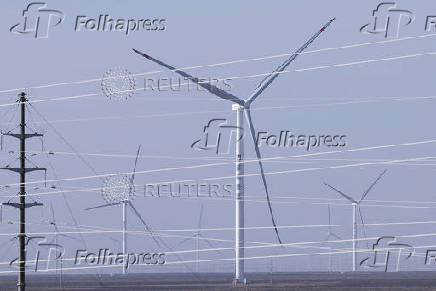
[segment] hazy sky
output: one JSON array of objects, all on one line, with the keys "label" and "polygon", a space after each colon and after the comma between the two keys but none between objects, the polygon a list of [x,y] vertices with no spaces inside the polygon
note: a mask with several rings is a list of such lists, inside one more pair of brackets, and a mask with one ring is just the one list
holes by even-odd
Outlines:
[{"label": "hazy sky", "polygon": [[[54,151],[54,155],[41,154],[40,140],[29,139],[27,149],[39,153],[28,160],[48,169],[47,180],[95,175],[88,166],[77,157],[56,132],[62,135],[98,174],[131,172],[138,143],[143,147],[136,171],[151,171],[136,175],[136,198],[132,203],[155,230],[195,230],[183,232],[166,232],[171,235],[192,236],[198,226],[201,204],[204,208],[201,228],[232,228],[234,224],[234,201],[230,199],[144,197],[144,184],[195,179],[202,184],[205,178],[234,176],[233,153],[217,155],[212,151],[193,150],[191,144],[202,137],[204,126],[212,119],[227,119],[230,126],[235,124],[235,114],[229,101],[221,100],[207,92],[183,88],[179,92],[139,90],[127,100],[111,100],[102,94],[100,78],[110,69],[123,68],[134,74],[162,70],[159,66],[132,52],[135,48],[176,67],[204,65],[291,53],[305,42],[331,18],[336,17],[336,21],[310,46],[309,51],[372,42],[379,43],[351,48],[328,50],[299,56],[288,70],[330,66],[322,69],[287,73],[280,76],[251,106],[256,130],[276,134],[287,130],[297,135],[346,135],[346,146],[342,148],[318,147],[307,152],[305,148],[261,146],[263,157],[290,157],[303,154],[339,150],[344,152],[297,158],[280,158],[264,163],[272,199],[278,226],[328,225],[327,203],[331,204],[333,231],[343,239],[351,239],[351,205],[322,183],[326,181],[357,200],[384,169],[388,170],[360,207],[367,224],[434,220],[433,204],[403,201],[435,202],[434,142],[409,145],[404,144],[435,140],[434,85],[433,65],[436,55],[424,54],[436,51],[435,28],[425,31],[426,16],[436,15],[436,4],[432,1],[397,1],[397,9],[410,10],[415,18],[407,27],[407,16],[401,19],[398,38],[426,35],[430,36],[382,43],[396,38],[359,32],[362,26],[373,21],[372,13],[380,1],[300,1],[153,1],[47,1],[47,9],[62,11],[64,22],[49,29],[48,38],[35,38],[34,33],[20,34],[10,32],[10,27],[23,21],[22,13],[30,1],[1,1],[0,34],[2,42],[0,91],[26,87],[31,100],[47,99],[96,93],[92,96],[63,100],[34,103],[34,107],[55,127],[56,131],[30,109],[29,127],[43,133],[45,151]],[[54,227],[47,224],[52,204],[60,231],[77,231],[75,224],[82,226],[84,232],[92,229],[121,230],[121,210],[119,206],[88,211],[84,208],[105,204],[99,191],[103,179],[92,179],[28,185],[28,194],[93,187],[96,191],[68,191],[33,197],[46,206],[28,209],[28,233],[54,232]],[[106,14],[115,19],[164,19],[165,30],[123,32],[74,30],[77,17],[97,19]],[[206,78],[218,78],[255,75],[270,72],[285,60],[281,57],[188,70],[193,75]],[[271,223],[260,176],[255,175],[245,178],[246,227],[270,227]],[[121,251],[121,233],[70,234],[79,240],[59,237],[66,251],[64,258],[73,258],[79,248],[98,253],[98,248],[109,248],[114,252]],[[328,254],[274,258],[274,270],[288,271],[329,270]],[[394,236],[433,233],[433,224],[366,226],[367,237]],[[327,227],[280,228],[283,243],[323,241],[327,234]],[[234,258],[232,250],[202,252],[199,258],[213,260],[200,264],[200,270],[233,272],[233,261],[215,261]],[[308,248],[280,247],[247,249],[246,257],[328,252],[322,242]],[[129,238],[129,252],[170,252],[167,247],[156,245],[148,235],[131,234]],[[230,79],[231,94],[246,99],[263,77]],[[202,232],[202,236],[217,239],[211,243],[218,248],[233,248],[234,232],[227,230]],[[272,229],[246,230],[246,242],[277,243]],[[17,246],[10,234],[1,237],[0,262],[8,262],[16,256]],[[17,210],[4,207],[0,233],[14,234],[19,225],[7,223],[18,219]],[[0,156],[4,166],[17,157],[18,142],[6,136]],[[11,106],[3,106],[0,110],[2,130],[13,129],[19,121]],[[436,244],[435,236],[398,238],[398,242],[418,247]],[[401,264],[402,269],[434,270],[434,265],[424,265],[424,257],[416,255]],[[351,253],[332,255],[333,270],[351,270]],[[173,250],[192,250],[196,248],[193,240],[181,244],[183,237],[162,237]],[[247,260],[247,271],[269,271],[270,259]],[[175,264],[157,268],[135,267],[133,272],[186,271],[185,267]],[[165,72],[136,77],[136,88],[144,88],[144,78],[177,78],[176,73]],[[2,170],[0,177],[1,185],[19,183],[17,174]],[[33,89],[41,84],[98,79],[94,82]],[[0,93],[1,104],[14,103],[20,90]],[[129,211],[129,230],[144,230],[139,220]],[[1,189],[2,203],[18,192],[18,187]],[[254,158],[252,139],[245,139],[246,158]],[[256,162],[245,165],[247,174],[260,173]],[[31,172],[27,181],[44,180],[42,172]],[[350,242],[330,244],[335,249],[351,248]],[[233,178],[207,181],[221,185],[233,183]],[[225,165],[191,168],[186,167],[226,161]],[[384,60],[346,66],[333,65],[380,59]],[[391,147],[357,151],[348,150],[383,145]],[[179,255],[184,260],[196,260],[196,253]],[[118,268],[97,269],[101,272],[121,272]],[[402,163],[373,163],[393,160],[410,160]],[[177,260],[176,256],[167,254],[168,262]],[[206,242],[200,242],[200,248],[211,248]],[[12,269],[3,263],[0,272]],[[358,254],[359,262],[370,253]],[[386,58],[408,56],[394,61]],[[369,163],[351,167],[331,167]],[[426,247],[415,250],[425,254]],[[357,236],[363,237],[362,227]],[[359,247],[368,248],[364,241]],[[50,241],[54,235],[45,235]],[[65,266],[74,266],[70,260]],[[291,170],[314,169],[297,172]]]}]

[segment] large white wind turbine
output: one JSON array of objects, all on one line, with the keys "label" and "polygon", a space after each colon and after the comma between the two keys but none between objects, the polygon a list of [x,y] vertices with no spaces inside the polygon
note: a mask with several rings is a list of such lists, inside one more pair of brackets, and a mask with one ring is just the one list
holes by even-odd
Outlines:
[{"label": "large white wind turbine", "polygon": [[[262,182],[266,193],[266,197],[273,226],[279,243],[281,242],[271,205],[268,188],[262,164],[260,151],[256,142],[255,131],[250,111],[251,104],[279,75],[285,68],[315,40],[336,18],[333,18],[310,38],[308,41],[275,70],[264,78],[249,97],[244,100],[209,83],[203,82],[189,74],[137,50],[133,49],[135,53],[139,54],[147,59],[175,72],[197,84],[218,97],[227,100],[234,102],[232,109],[237,111],[237,132],[236,136],[242,136],[243,130],[243,119],[244,113],[249,127],[259,165]],[[243,139],[236,140],[236,161],[235,159],[236,173],[235,205],[236,209],[235,234],[235,273],[234,284],[245,284],[246,281],[244,273],[244,161],[244,150]]]},{"label": "large white wind turbine", "polygon": [[357,234],[357,226],[356,215],[358,211],[363,227],[364,222],[363,221],[363,217],[360,208],[360,204],[366,197],[371,190],[375,185],[382,177],[386,172],[388,170],[384,170],[377,178],[362,195],[361,200],[357,201],[350,196],[337,189],[327,183],[323,183],[327,186],[338,193],[347,200],[351,202],[352,206],[352,222],[353,227],[352,246],[353,251],[352,254],[352,272],[356,271],[356,259],[357,259],[356,255],[357,241],[356,242]]}]

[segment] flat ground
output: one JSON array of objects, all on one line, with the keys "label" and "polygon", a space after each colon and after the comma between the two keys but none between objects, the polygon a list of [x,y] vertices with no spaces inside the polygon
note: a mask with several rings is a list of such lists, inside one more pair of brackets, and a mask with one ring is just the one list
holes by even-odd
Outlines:
[{"label": "flat ground", "polygon": [[[179,290],[300,290],[402,290],[436,290],[436,272],[401,272],[395,273],[367,272],[365,273],[277,273],[272,276],[268,274],[252,273],[247,275],[248,283],[246,287],[233,287],[231,283],[232,279],[232,274],[201,274],[196,276],[181,274],[132,274],[121,276],[101,275],[97,277],[93,275],[80,275],[64,274],[62,280],[62,287],[60,287],[60,277],[51,275],[29,275],[27,279],[27,290],[47,291],[52,290]],[[0,276],[0,290],[16,290],[16,276]]]}]

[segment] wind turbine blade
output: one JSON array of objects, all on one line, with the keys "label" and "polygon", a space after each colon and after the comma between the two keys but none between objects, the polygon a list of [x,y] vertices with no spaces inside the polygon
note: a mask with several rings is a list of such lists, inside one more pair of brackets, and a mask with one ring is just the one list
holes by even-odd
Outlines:
[{"label": "wind turbine blade", "polygon": [[72,236],[64,234],[58,234],[58,236],[60,236],[73,240],[79,241],[80,243],[81,240]]},{"label": "wind turbine blade", "polygon": [[325,182],[324,181],[324,185],[328,186],[330,188],[338,193],[345,198],[353,203],[357,203],[357,201],[352,198],[341,191],[337,189]]},{"label": "wind turbine blade", "polygon": [[111,203],[98,206],[93,207],[85,208],[85,210],[90,210],[100,208],[108,207],[116,205],[119,205],[120,203],[121,202],[117,202],[115,203]]},{"label": "wind turbine blade", "polygon": [[171,70],[188,79],[202,87],[207,90],[211,93],[223,99],[229,100],[241,105],[244,105],[244,101],[233,95],[209,83],[203,81],[183,71],[179,70],[174,67],[167,64],[150,56],[135,49],[133,49],[134,52],[160,65]]},{"label": "wind turbine blade", "polygon": [[55,220],[55,216],[54,209],[52,203],[50,203],[50,208],[51,220],[50,224],[54,227],[56,235],[67,238],[78,241],[82,241],[81,240],[72,236],[64,234],[57,234],[59,233],[59,229]]},{"label": "wind turbine blade", "polygon": [[378,177],[370,186],[363,194],[361,199],[360,199],[359,203],[364,200],[367,195],[370,191],[381,178],[386,172],[388,170],[384,170]]},{"label": "wind turbine blade", "polygon": [[296,57],[300,54],[319,36],[336,18],[333,18],[310,38],[306,43],[302,46],[292,55],[283,63],[279,66],[270,74],[264,78],[256,88],[252,94],[247,100],[246,102],[249,106],[279,75],[283,71],[288,67],[290,63],[294,61]]},{"label": "wind turbine blade", "polygon": [[141,149],[141,145],[139,145],[138,148],[134,164],[133,173],[130,180],[131,185],[134,185],[134,179],[136,171],[137,164],[139,155]]},{"label": "wind turbine blade", "polygon": [[51,202],[50,204],[50,211],[51,219],[50,224],[53,225],[53,226],[55,230],[56,235],[59,231],[57,224],[55,220],[55,217],[54,210]]},{"label": "wind turbine blade", "polygon": [[[211,249],[216,249],[216,245],[215,247],[209,240],[205,238],[200,234],[199,236],[202,237],[202,241],[205,241]],[[218,253],[223,254],[220,250],[216,250]]]},{"label": "wind turbine blade", "polygon": [[59,230],[56,223],[54,222],[50,223],[53,225],[56,233],[60,232],[59,231]]},{"label": "wind turbine blade", "polygon": [[342,240],[342,238],[337,235],[333,233],[331,233],[331,236],[337,239],[338,240]]},{"label": "wind turbine blade", "polygon": [[198,223],[198,227],[197,232],[200,232],[202,220],[203,210],[203,204],[202,202],[200,210],[200,214]]},{"label": "wind turbine blade", "polygon": [[[129,204],[130,208],[137,216],[143,224],[148,232],[150,233],[152,238],[159,247],[161,247],[159,242],[158,241],[158,240],[167,248],[170,253],[174,253],[173,249],[162,239],[159,237],[156,238],[153,234],[152,230],[145,222],[138,211],[136,209],[130,201],[126,202]],[[177,259],[180,263],[181,262],[186,269],[197,278],[198,278],[190,267],[185,263],[183,261],[180,256],[177,253],[173,255],[177,258]]]},{"label": "wind turbine blade", "polygon": [[254,145],[255,150],[261,174],[261,176],[266,195],[268,206],[272,222],[277,238],[280,244],[282,244],[274,217],[273,211],[269,195],[268,187],[265,176],[263,166],[261,159],[262,159],[256,140],[254,127],[251,116],[250,109],[247,107],[244,111],[247,120]]},{"label": "wind turbine blade", "polygon": [[50,210],[51,222],[54,222],[55,220],[54,214],[54,210],[51,202],[50,205]]},{"label": "wind turbine blade", "polygon": [[155,237],[153,232],[151,228],[149,227],[140,214],[129,200],[128,202],[127,202],[130,207],[133,211],[134,213],[139,219],[142,223],[146,229],[151,235],[152,238],[157,245],[158,246],[160,247],[160,244]]},{"label": "wind turbine blade", "polygon": [[362,232],[364,236],[367,246],[368,249],[369,247],[369,246],[366,233],[364,219],[363,221],[363,216],[360,208],[358,205],[358,211],[362,225]]},{"label": "wind turbine blade", "polygon": [[49,224],[53,225],[56,233],[58,233],[58,229],[57,225],[55,221],[54,209],[53,208],[52,203],[50,203],[50,213],[51,221],[50,219]]},{"label": "wind turbine blade", "polygon": [[193,237],[190,237],[186,238],[179,243],[179,245],[180,245],[188,241],[193,239]]}]

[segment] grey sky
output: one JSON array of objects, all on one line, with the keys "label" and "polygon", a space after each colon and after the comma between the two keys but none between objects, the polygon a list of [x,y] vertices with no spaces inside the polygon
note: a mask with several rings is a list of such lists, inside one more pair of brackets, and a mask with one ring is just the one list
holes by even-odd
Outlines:
[{"label": "grey sky", "polygon": [[[310,50],[386,40],[382,35],[362,34],[359,27],[372,21],[372,12],[380,2],[370,1],[227,1],[216,3],[201,1],[74,1],[48,1],[46,7],[62,11],[66,19],[59,25],[51,28],[47,39],[36,39],[30,35],[20,35],[9,32],[9,28],[22,20],[21,13],[29,1],[3,1],[0,24],[2,42],[0,90],[61,82],[99,78],[110,68],[123,67],[134,73],[162,70],[157,65],[133,53],[131,48],[135,48],[176,67],[213,64],[222,62],[290,53],[297,49],[330,19],[336,16],[336,21],[311,45]],[[393,145],[436,139],[431,129],[435,123],[434,98],[394,100],[390,97],[425,97],[434,95],[433,64],[436,54],[405,59],[282,74],[251,106],[256,130],[277,134],[284,130],[303,135],[346,135],[347,146],[343,150],[383,145]],[[142,156],[138,163],[138,171],[213,163],[218,158],[233,159],[233,153],[217,156],[208,151],[195,151],[189,146],[202,136],[202,128],[211,118],[223,118],[234,124],[235,116],[230,103],[203,91],[139,91],[126,101],[113,101],[102,95],[99,81],[87,84],[28,90],[31,99],[43,99],[92,93],[99,96],[62,101],[41,102],[33,104],[80,153],[123,154],[134,156],[138,145],[142,143]],[[389,169],[361,206],[366,223],[375,223],[435,220],[432,208],[369,207],[377,203],[369,200],[402,201],[434,201],[434,163],[430,161],[399,163],[267,175],[278,226],[327,224],[327,206],[324,200],[283,199],[278,197],[341,198],[322,184],[326,181],[357,199],[384,169]],[[134,204],[153,229],[191,229],[197,227],[201,202],[204,206],[202,228],[234,227],[234,201],[221,199],[145,198],[139,186]],[[58,224],[74,225],[64,199],[68,200],[78,224],[121,230],[121,207],[88,211],[83,209],[104,203],[99,191],[46,195],[37,199],[47,206],[28,210],[28,221],[38,223],[48,219],[50,202],[54,207]],[[290,66],[290,70],[431,52],[435,51],[435,36],[302,55]],[[265,163],[265,172],[273,172],[344,165],[372,160],[398,160],[436,156],[433,143],[325,155]],[[77,15],[97,18],[101,13],[116,18],[164,18],[166,29],[162,31],[135,31],[126,36],[123,32],[73,31]],[[191,75],[217,78],[269,73],[286,59],[282,57],[237,64],[190,70]],[[224,166],[156,172],[136,175],[136,184],[227,176],[234,175],[234,166],[230,163]],[[246,178],[246,194],[253,200],[246,203],[246,227],[271,226],[260,176]],[[93,172],[74,155],[55,154],[49,158],[56,171],[52,171],[45,155],[30,157],[37,165],[48,168],[48,179],[88,176]],[[413,11],[415,19],[410,25],[401,28],[399,37],[433,34],[425,31],[426,16],[436,14],[435,1],[397,1],[397,8]],[[274,259],[274,269],[285,271],[328,270],[327,255]],[[135,158],[122,158],[83,156],[99,174],[131,172]],[[351,205],[340,199],[331,203],[334,231],[343,239],[351,239]],[[432,224],[425,225],[367,226],[367,237],[389,235],[397,236],[433,232]],[[325,240],[327,227],[300,229],[281,229],[280,233],[285,243]],[[33,112],[34,123],[28,125],[45,133],[44,144],[48,151],[72,152],[54,132]],[[121,234],[84,234],[89,251],[105,248],[120,252],[120,246],[111,239],[121,239]],[[324,250],[312,248],[280,248],[248,249],[247,257],[319,252]],[[245,99],[263,77],[231,80],[231,93]],[[129,251],[169,251],[155,245],[149,236],[130,235]],[[277,148],[261,146],[263,157],[289,156],[308,153],[303,148]],[[273,230],[247,230],[246,241],[276,243]],[[18,224],[8,225],[6,220],[17,220],[17,210],[4,208],[0,233],[15,233]],[[15,256],[16,243],[8,250],[10,237],[1,237],[0,262],[8,261]],[[17,142],[5,137],[1,160],[4,165],[16,158],[7,151],[17,150]],[[202,270],[233,272],[232,261],[203,263]],[[74,182],[62,182],[59,187],[101,187],[101,178]],[[347,270],[351,269],[351,254],[333,255],[335,269]],[[253,271],[269,271],[269,260],[249,260],[247,269]],[[193,241],[180,245],[181,238],[163,238],[175,250],[195,249]],[[69,257],[74,257],[76,249],[84,248],[83,243],[61,238]],[[415,246],[436,244],[435,237],[398,239]],[[233,241],[232,231],[205,231],[202,236]],[[414,262],[404,262],[405,269],[430,270],[435,266],[424,266],[422,258],[414,257]],[[233,258],[233,251],[201,253],[200,259]],[[1,171],[0,184],[19,183],[18,175]],[[28,225],[28,232],[52,232],[53,228],[45,224]],[[14,102],[18,92],[0,93],[2,104]],[[151,271],[187,271],[181,265],[168,265]],[[129,229],[142,230],[140,222],[129,212]],[[246,174],[258,173],[257,163],[246,164]],[[29,140],[28,149],[37,151],[41,148],[38,140]],[[254,157],[252,142],[246,141],[246,156]],[[0,191],[2,196],[17,194],[17,187]],[[175,78],[175,73],[165,72],[148,76]],[[28,181],[43,179],[42,173],[30,173]],[[218,247],[233,247],[233,242],[213,242]],[[195,252],[180,256],[185,260],[195,260]],[[338,243],[333,248],[350,248],[352,243]],[[137,89],[144,86],[143,76],[136,78]],[[34,190],[29,186],[28,193],[52,191],[45,188]],[[431,204],[400,203],[406,206],[435,206]],[[109,268],[99,272],[120,272],[119,268]],[[309,153],[333,150],[320,147]],[[0,272],[10,270],[9,266],[0,265]],[[9,107],[0,107],[0,114],[5,114]],[[3,129],[14,128],[12,124],[2,124]],[[401,205],[385,201],[384,206]],[[168,262],[176,260],[174,256],[167,255]],[[228,178],[218,183],[233,183]],[[18,124],[18,114],[12,122]],[[144,271],[139,266],[132,271]]]}]

